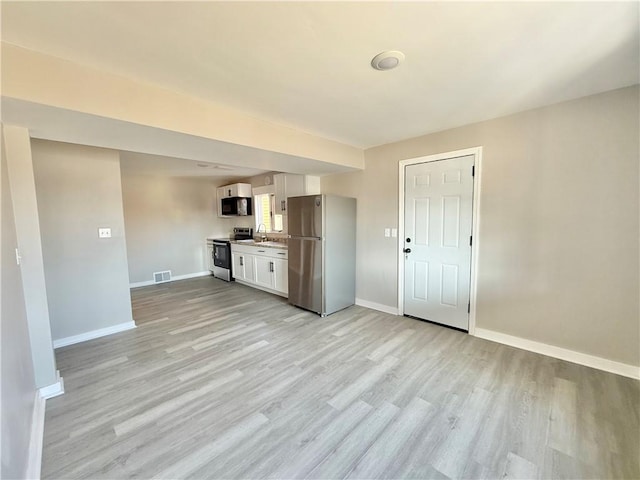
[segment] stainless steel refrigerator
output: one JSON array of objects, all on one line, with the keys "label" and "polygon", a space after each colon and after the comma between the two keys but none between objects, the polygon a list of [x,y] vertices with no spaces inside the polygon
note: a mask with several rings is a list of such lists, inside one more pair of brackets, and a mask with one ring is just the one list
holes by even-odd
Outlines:
[{"label": "stainless steel refrigerator", "polygon": [[356,229],[356,199],[329,195],[308,195],[288,198],[288,295],[289,303],[325,316],[347,307],[355,303],[355,251]]}]

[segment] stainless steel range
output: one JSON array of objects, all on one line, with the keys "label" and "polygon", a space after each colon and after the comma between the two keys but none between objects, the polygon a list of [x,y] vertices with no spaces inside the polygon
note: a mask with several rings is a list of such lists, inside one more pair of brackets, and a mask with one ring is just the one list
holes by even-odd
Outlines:
[{"label": "stainless steel range", "polygon": [[224,238],[209,240],[212,244],[213,268],[212,272],[214,277],[227,281],[233,281],[230,240],[238,240],[253,239],[253,228],[237,227],[233,228],[233,238]]}]

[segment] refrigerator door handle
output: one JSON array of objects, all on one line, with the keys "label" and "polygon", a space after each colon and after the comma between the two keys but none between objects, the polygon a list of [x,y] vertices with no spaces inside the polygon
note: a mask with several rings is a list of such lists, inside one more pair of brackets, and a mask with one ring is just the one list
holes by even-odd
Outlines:
[{"label": "refrigerator door handle", "polygon": [[289,235],[288,237],[289,239],[298,240],[313,240],[315,241],[322,240],[322,237],[310,236],[303,236]]}]

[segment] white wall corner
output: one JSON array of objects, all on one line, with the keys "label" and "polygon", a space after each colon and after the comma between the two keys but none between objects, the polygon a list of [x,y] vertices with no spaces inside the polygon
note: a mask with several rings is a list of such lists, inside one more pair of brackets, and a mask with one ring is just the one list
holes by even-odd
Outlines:
[{"label": "white wall corner", "polygon": [[40,391],[36,389],[35,394],[33,410],[29,446],[28,462],[25,479],[40,479],[43,447],[45,414],[46,400],[42,396]]},{"label": "white wall corner", "polygon": [[635,379],[640,380],[640,367],[619,362],[543,343],[490,330],[479,328],[475,328],[475,335],[476,337],[488,340],[533,352],[604,371]]},{"label": "white wall corner", "polygon": [[134,321],[130,321],[108,327],[87,332],[81,334],[54,340],[53,343],[54,348],[58,348],[90,340],[136,328],[136,325]]},{"label": "white wall corner", "polygon": [[355,303],[356,305],[390,314],[394,315],[398,315],[398,308],[396,307],[386,305],[377,303],[376,302],[372,302],[358,298],[356,298]]},{"label": "white wall corner", "polygon": [[57,381],[50,385],[43,387],[39,389],[39,394],[41,398],[45,400],[51,398],[64,394],[64,381],[60,374],[59,370],[57,370],[56,375]]}]

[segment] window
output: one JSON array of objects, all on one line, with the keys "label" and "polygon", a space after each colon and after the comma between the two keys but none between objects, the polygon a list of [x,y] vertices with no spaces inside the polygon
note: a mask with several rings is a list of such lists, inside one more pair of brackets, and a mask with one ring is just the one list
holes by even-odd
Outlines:
[{"label": "window", "polygon": [[261,231],[266,232],[281,232],[284,230],[283,225],[283,215],[278,214],[274,214],[274,206],[275,196],[271,193],[265,193],[263,194],[254,195],[255,217],[255,232]]},{"label": "window", "polygon": [[254,196],[255,214],[255,219],[256,227],[255,232],[262,231],[268,232],[272,231],[272,194],[260,194]]},{"label": "window", "polygon": [[283,215],[278,214],[274,214],[273,217],[273,230],[277,232],[282,232],[283,230]]}]

